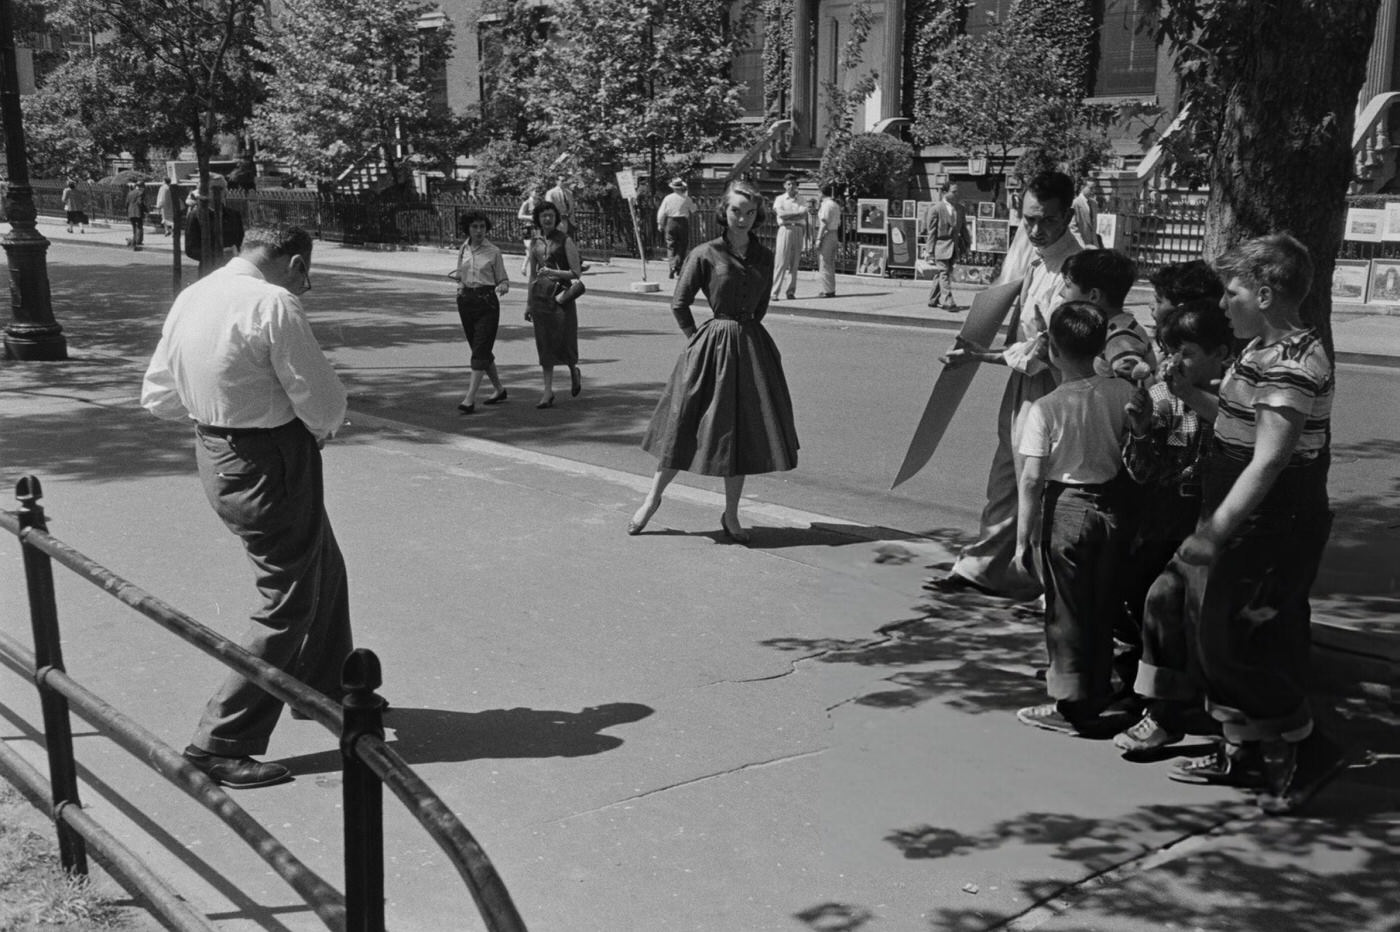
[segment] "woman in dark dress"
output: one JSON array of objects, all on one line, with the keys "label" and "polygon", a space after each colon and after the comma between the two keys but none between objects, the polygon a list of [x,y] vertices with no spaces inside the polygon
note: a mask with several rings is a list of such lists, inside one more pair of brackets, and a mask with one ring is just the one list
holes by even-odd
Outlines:
[{"label": "woman in dark dress", "polygon": [[533,324],[538,358],[543,374],[543,392],[537,408],[550,408],[554,406],[553,371],[556,365],[565,365],[570,369],[572,397],[581,392],[581,378],[578,366],[578,320],[575,300],[560,300],[562,290],[581,276],[580,258],[576,244],[557,229],[559,216],[557,208],[546,200],[535,207],[533,220],[540,233],[532,242],[526,263],[528,294],[525,319]]},{"label": "woman in dark dress", "polygon": [[[681,329],[689,338],[658,404],[641,446],[659,458],[650,492],[629,523],[628,534],[640,534],[658,507],[665,489],[679,470],[724,477],[726,501],[720,527],[728,540],[746,544],[752,537],[739,521],[738,508],[746,475],[794,469],[798,450],[790,397],[777,348],[761,322],[768,306],[774,254],[750,235],[752,228],[762,220],[763,198],[751,185],[740,181],[729,186],[717,218],[723,235],[690,251],[676,286],[671,309]],[[704,291],[715,316],[697,328],[690,308],[698,292]]]}]

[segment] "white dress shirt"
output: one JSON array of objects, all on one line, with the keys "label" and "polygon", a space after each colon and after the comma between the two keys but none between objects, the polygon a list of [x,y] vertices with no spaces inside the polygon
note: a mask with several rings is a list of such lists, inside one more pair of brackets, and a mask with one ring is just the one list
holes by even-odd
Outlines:
[{"label": "white dress shirt", "polygon": [[1016,322],[1016,332],[1009,335],[1012,340],[1003,350],[1003,359],[1010,368],[1028,375],[1034,375],[1050,367],[1038,354],[1035,344],[1040,335],[1048,330],[1048,321],[1053,309],[1062,302],[1061,291],[1064,285],[1063,266],[1068,257],[1082,250],[1083,246],[1067,228],[1062,237],[1042,250],[1038,249],[1025,279],[1018,300],[1019,308],[1012,313]]},{"label": "white dress shirt", "polygon": [[317,439],[329,438],[342,424],[346,410],[346,391],[319,346],[297,298],[280,286],[269,283],[251,261],[235,256],[227,265],[185,289],[174,301],[142,384],[141,405],[157,417],[174,421],[188,417],[201,424],[231,428],[273,428],[299,418]]}]

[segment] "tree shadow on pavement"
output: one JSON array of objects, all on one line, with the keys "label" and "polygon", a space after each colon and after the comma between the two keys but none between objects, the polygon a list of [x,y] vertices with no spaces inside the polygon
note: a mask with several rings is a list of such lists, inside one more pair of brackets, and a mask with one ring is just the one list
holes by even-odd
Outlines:
[{"label": "tree shadow on pavement", "polygon": [[[451,763],[489,759],[579,757],[603,753],[621,746],[624,739],[603,733],[608,729],[645,719],[655,710],[640,703],[615,702],[586,708],[578,712],[521,708],[484,710],[479,712],[394,707],[385,715],[385,729],[394,733],[388,744],[410,764]],[[279,761],[297,775],[333,772],[342,769],[339,751],[297,756]]]}]

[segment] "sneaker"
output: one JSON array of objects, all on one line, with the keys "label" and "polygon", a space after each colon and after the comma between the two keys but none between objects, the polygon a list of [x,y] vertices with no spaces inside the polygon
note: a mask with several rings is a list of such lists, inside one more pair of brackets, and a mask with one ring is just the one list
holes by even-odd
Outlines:
[{"label": "sneaker", "polygon": [[1285,815],[1295,813],[1346,766],[1346,758],[1343,749],[1324,736],[1315,732],[1302,742],[1271,741],[1263,744],[1262,754],[1267,787],[1257,800],[1260,809],[1270,815]]},{"label": "sneaker", "polygon": [[1021,723],[1046,730],[1069,735],[1080,735],[1080,728],[1062,713],[1058,703],[1053,702],[1040,705],[1022,708],[1015,714]]},{"label": "sneaker", "polygon": [[1140,720],[1130,727],[1119,733],[1113,739],[1113,743],[1116,748],[1129,753],[1144,753],[1162,748],[1182,740],[1185,733],[1167,728],[1155,718],[1150,711],[1144,714]]},{"label": "sneaker", "polygon": [[265,787],[286,782],[292,779],[290,771],[281,764],[257,761],[248,756],[231,757],[212,754],[190,745],[184,750],[183,757],[194,767],[207,775],[214,783],[236,789]]},{"label": "sneaker", "polygon": [[1257,745],[1237,745],[1222,740],[1216,743],[1215,749],[1211,754],[1185,760],[1177,763],[1168,774],[1169,779],[1178,782],[1199,785],[1211,785],[1230,786],[1248,789],[1263,789],[1265,784],[1263,765]]}]

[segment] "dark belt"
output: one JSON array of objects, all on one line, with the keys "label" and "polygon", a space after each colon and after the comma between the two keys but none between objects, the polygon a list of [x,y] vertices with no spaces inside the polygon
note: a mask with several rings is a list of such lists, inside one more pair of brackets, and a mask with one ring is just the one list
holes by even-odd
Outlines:
[{"label": "dark belt", "polygon": [[249,436],[270,434],[284,429],[296,423],[296,419],[273,428],[259,427],[253,427],[243,428],[208,425],[200,423],[196,423],[196,431],[202,435],[219,437],[225,439],[232,439]]},{"label": "dark belt", "polygon": [[718,319],[733,320],[743,322],[752,322],[756,316],[750,313],[732,314],[723,314],[717,313],[713,316]]},{"label": "dark belt", "polygon": [[494,292],[496,286],[483,284],[481,285],[464,285],[464,290],[474,292]]}]

